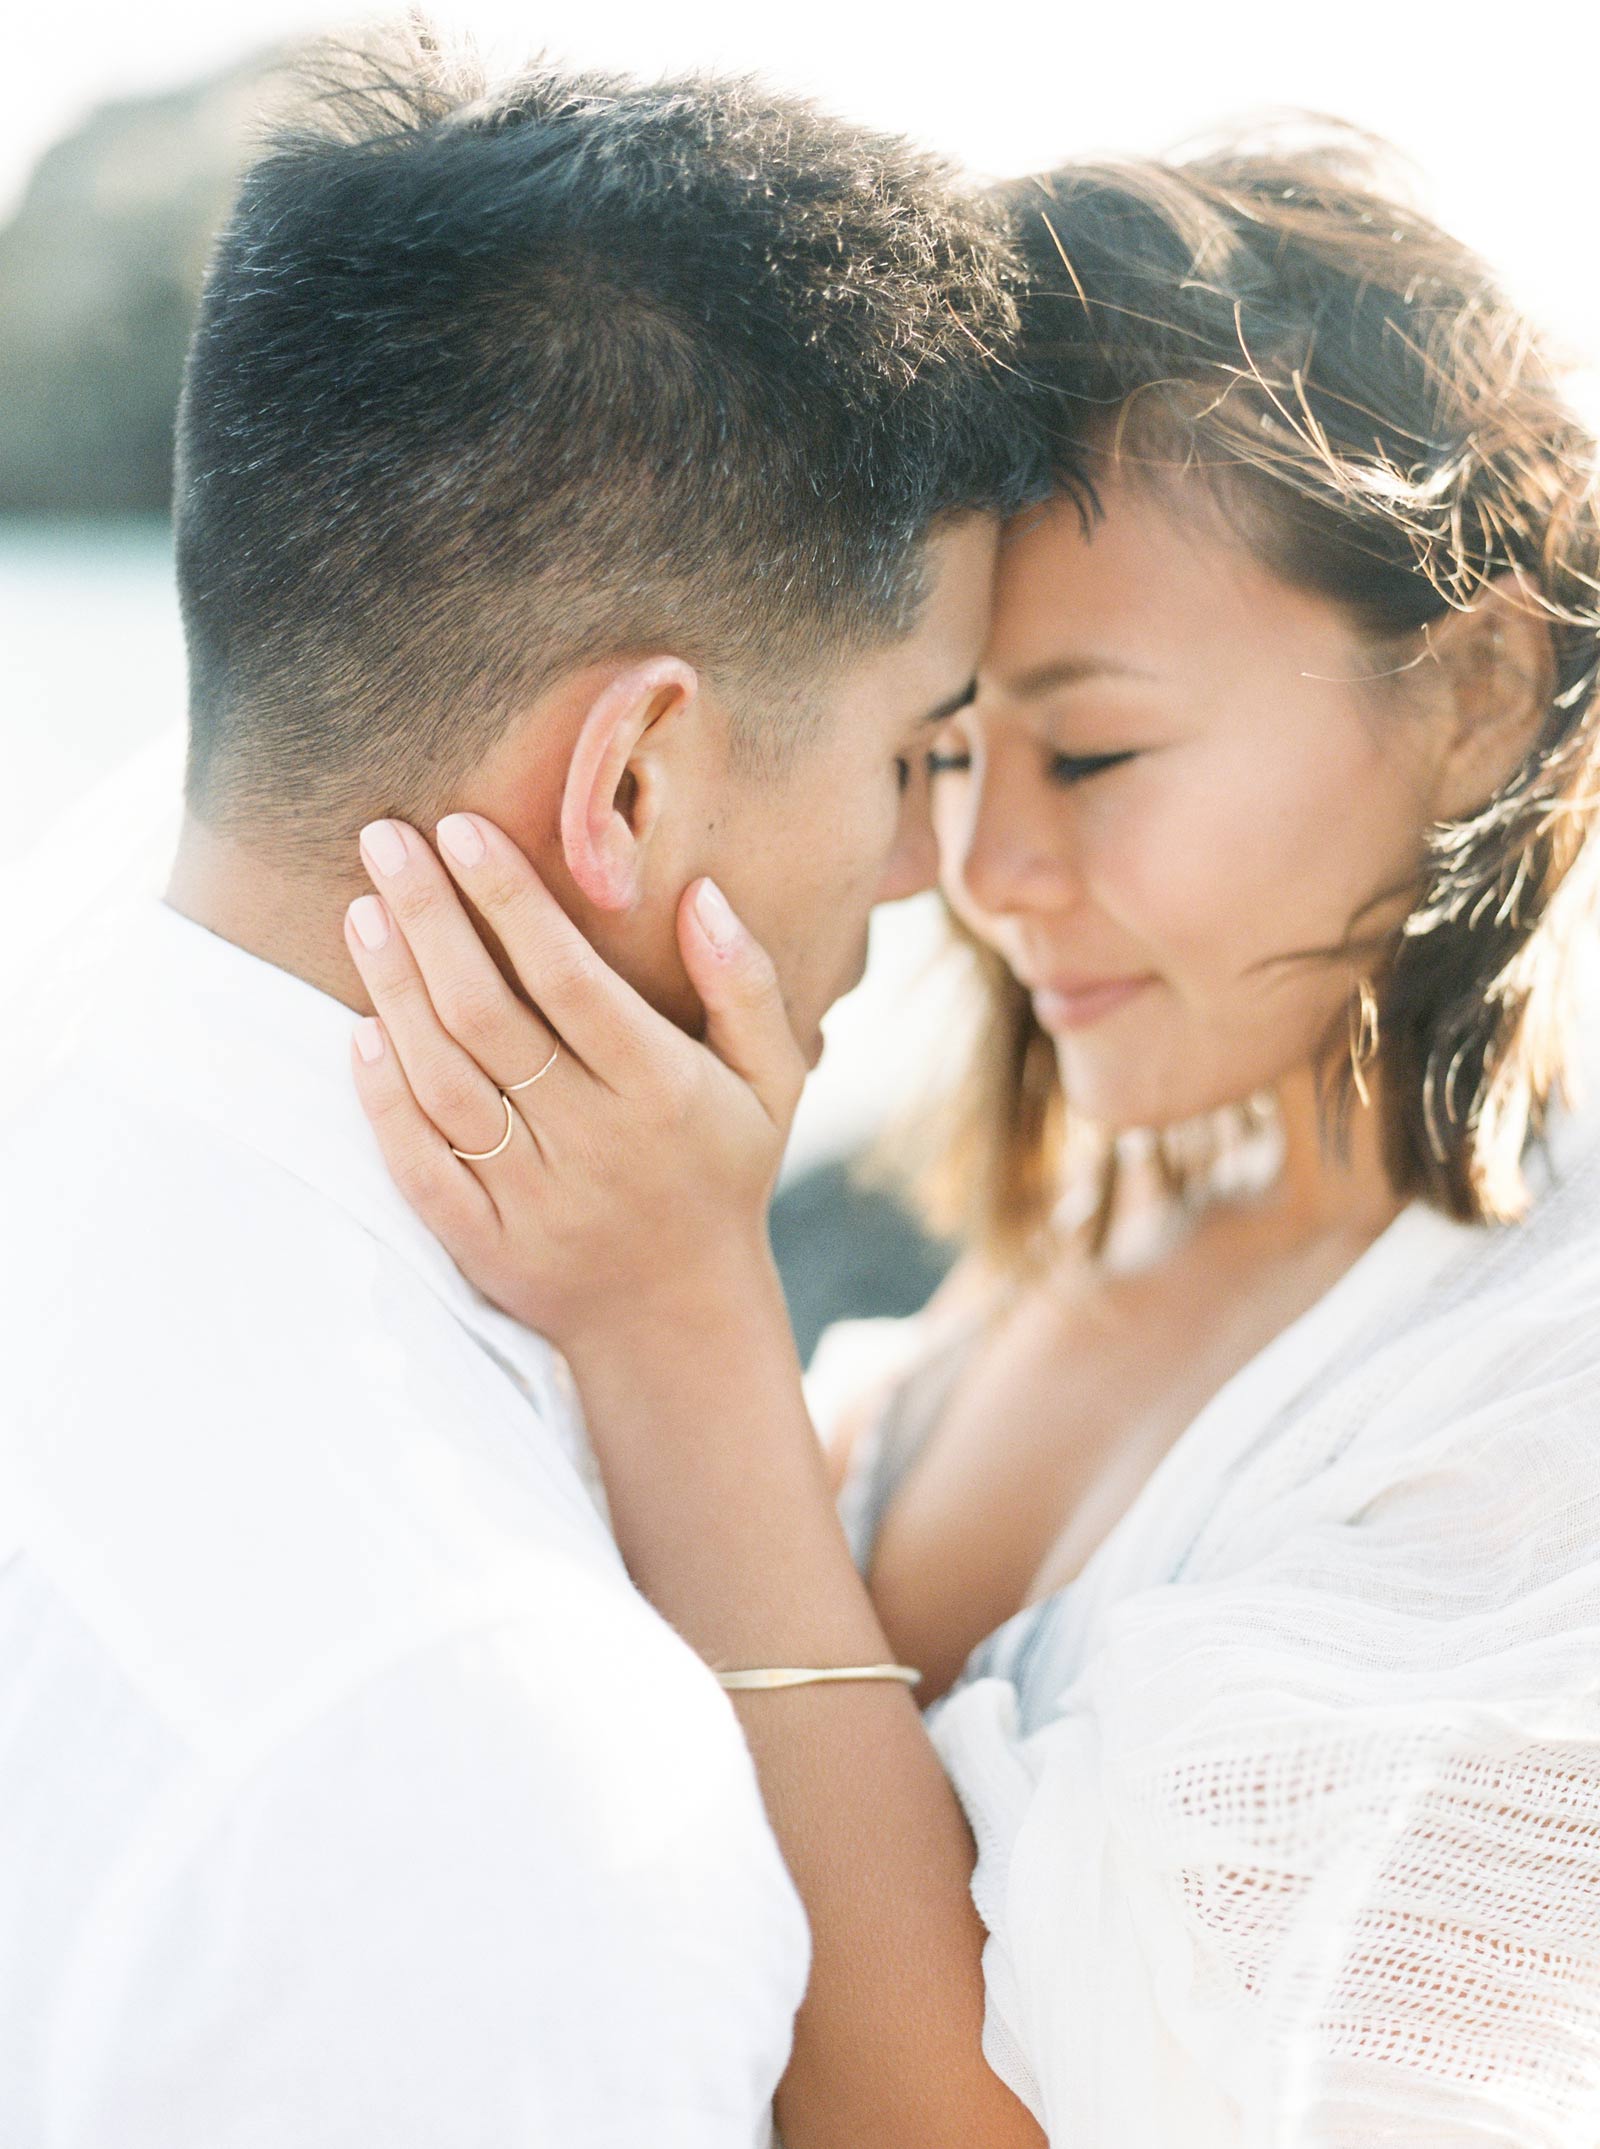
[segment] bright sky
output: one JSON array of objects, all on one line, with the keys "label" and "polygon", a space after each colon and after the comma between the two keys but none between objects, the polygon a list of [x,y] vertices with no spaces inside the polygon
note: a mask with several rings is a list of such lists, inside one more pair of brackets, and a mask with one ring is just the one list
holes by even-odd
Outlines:
[{"label": "bright sky", "polygon": [[[1600,11],[1591,0],[1547,0],[1538,8],[1489,3],[1453,10],[1442,0],[1234,0],[1226,9],[1191,0],[1100,0],[1096,6],[908,7],[879,0],[811,0],[788,9],[750,0],[440,0],[435,19],[472,26],[496,54],[515,57],[542,43],[552,53],[650,72],[692,64],[754,68],[859,117],[914,132],[993,174],[1020,172],[1091,150],[1156,149],[1232,115],[1288,104],[1333,113],[1381,131],[1418,161],[1445,219],[1486,251],[1537,312],[1600,352],[1600,290],[1593,236],[1595,98],[1600,82]],[[30,7],[8,29],[0,92],[0,215],[6,212],[39,149],[101,98],[186,80],[283,35],[351,20],[349,8],[310,0],[147,0],[76,0],[68,6]]]}]

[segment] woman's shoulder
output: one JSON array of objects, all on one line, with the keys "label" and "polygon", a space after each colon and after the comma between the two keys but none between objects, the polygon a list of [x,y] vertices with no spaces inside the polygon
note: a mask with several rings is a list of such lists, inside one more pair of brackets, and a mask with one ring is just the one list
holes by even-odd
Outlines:
[{"label": "woman's shoulder", "polygon": [[[1426,1336],[1435,1358],[1460,1368],[1477,1364],[1488,1377],[1481,1401],[1541,1388],[1560,1369],[1590,1368],[1600,1377],[1600,1107],[1592,1098],[1576,1111],[1563,1112],[1529,1160],[1528,1177],[1533,1197],[1526,1215],[1513,1222],[1455,1228],[1456,1252],[1443,1266],[1424,1302]],[[1435,1217],[1436,1231],[1451,1228]]]}]

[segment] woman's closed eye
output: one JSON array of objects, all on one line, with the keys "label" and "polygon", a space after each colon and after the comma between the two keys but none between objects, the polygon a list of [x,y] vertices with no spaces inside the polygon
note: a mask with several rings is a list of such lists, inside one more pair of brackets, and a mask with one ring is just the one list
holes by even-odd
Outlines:
[{"label": "woman's closed eye", "polygon": [[[1052,780],[1064,784],[1075,784],[1136,758],[1137,749],[1111,753],[1087,755],[1052,754],[1049,759],[1049,772]],[[971,767],[971,756],[968,752],[929,753],[925,761],[929,777],[969,771]]]},{"label": "woman's closed eye", "polygon": [[1077,784],[1137,758],[1137,750],[1125,750],[1116,752],[1086,755],[1056,753],[1051,755],[1049,766],[1052,780],[1067,785]]}]

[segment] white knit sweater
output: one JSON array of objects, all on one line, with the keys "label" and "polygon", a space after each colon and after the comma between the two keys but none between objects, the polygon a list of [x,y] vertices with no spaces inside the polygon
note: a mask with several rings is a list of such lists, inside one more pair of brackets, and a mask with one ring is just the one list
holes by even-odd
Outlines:
[{"label": "white knit sweater", "polygon": [[1600,1119],[1558,1128],[1548,1185],[1525,1225],[1476,1231],[1412,1206],[1324,1299],[1229,1382],[1180,1439],[1077,1583],[992,1637],[930,1723],[980,1844],[974,1894],[987,1927],[988,2055],[1062,2149],[1339,2149],[1383,2143],[1414,2149],[1595,2149],[1600,2114]]}]

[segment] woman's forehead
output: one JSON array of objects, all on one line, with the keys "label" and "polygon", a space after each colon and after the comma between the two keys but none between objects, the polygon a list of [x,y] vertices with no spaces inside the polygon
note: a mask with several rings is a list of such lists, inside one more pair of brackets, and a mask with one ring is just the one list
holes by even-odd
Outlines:
[{"label": "woman's forehead", "polygon": [[1147,481],[1141,473],[1113,470],[1100,493],[1100,512],[1088,519],[1063,495],[1009,524],[1000,555],[994,620],[984,674],[1022,678],[1047,669],[1167,673],[1224,658],[1277,656],[1314,667],[1349,635],[1348,624],[1330,600],[1287,583],[1255,556],[1217,506],[1202,472],[1163,472]]}]

